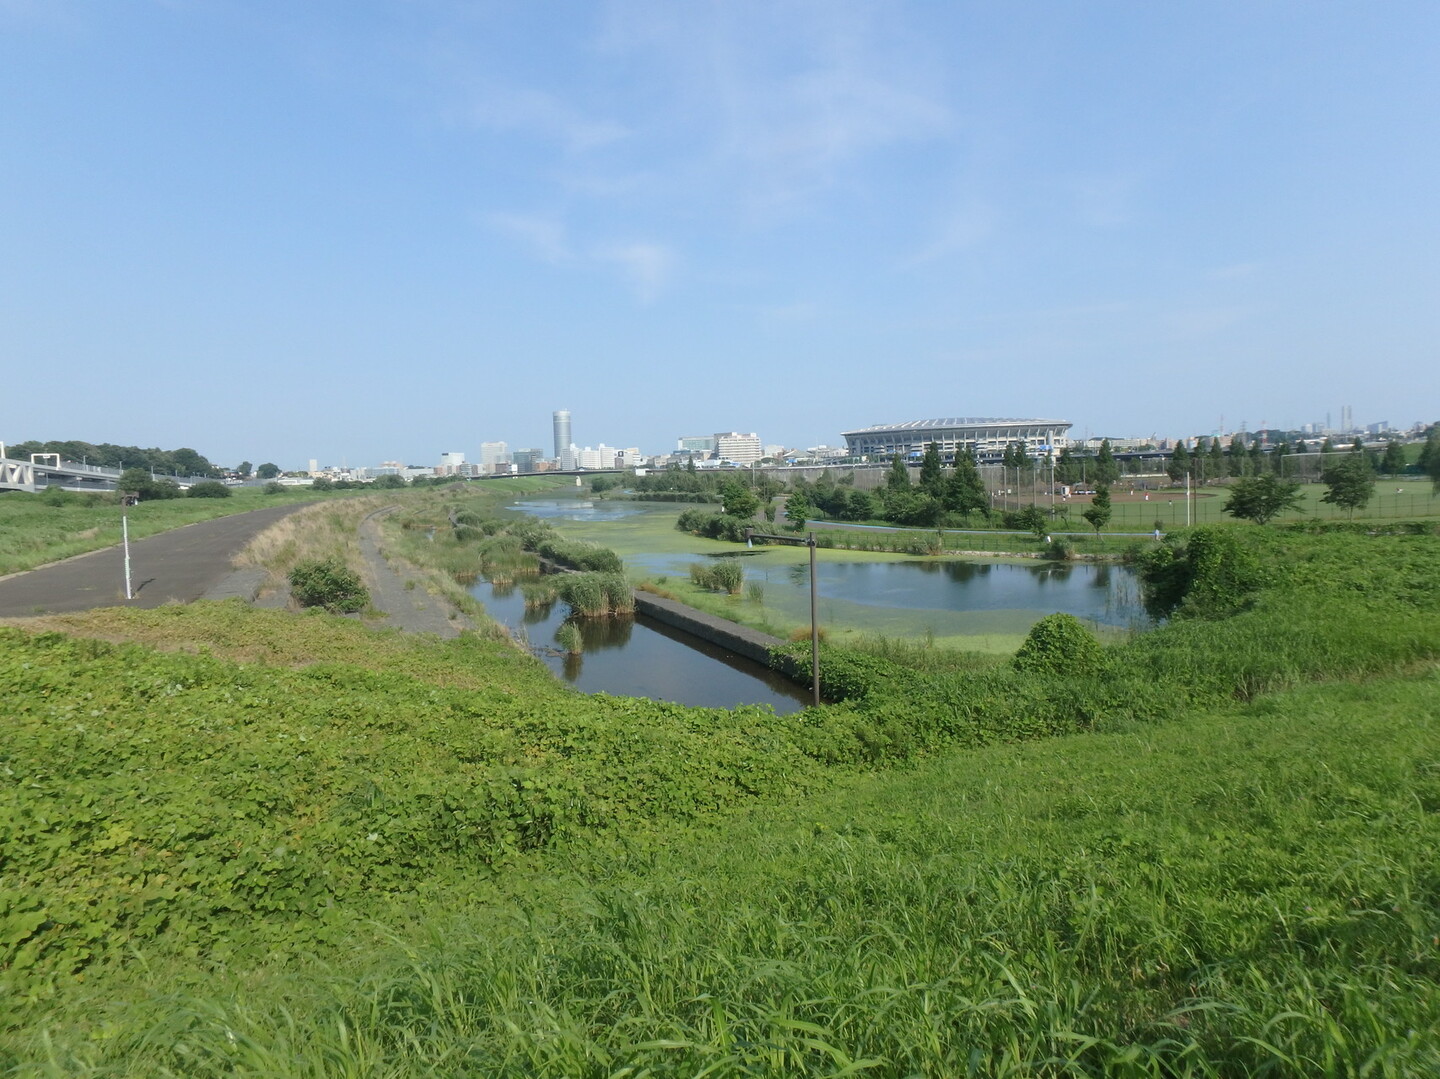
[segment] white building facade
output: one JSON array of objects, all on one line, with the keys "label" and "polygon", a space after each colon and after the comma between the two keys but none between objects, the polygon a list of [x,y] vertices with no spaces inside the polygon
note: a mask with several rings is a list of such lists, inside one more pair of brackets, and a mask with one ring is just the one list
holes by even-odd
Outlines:
[{"label": "white building facade", "polygon": [[743,465],[751,464],[759,461],[763,455],[763,448],[759,435],[752,433],[727,432],[714,434],[716,459]]},{"label": "white building facade", "polygon": [[931,442],[936,443],[944,460],[952,458],[957,450],[971,450],[981,459],[998,459],[1012,442],[1022,442],[1031,458],[1058,451],[1068,445],[1066,434],[1072,425],[1070,421],[1042,419],[971,418],[944,418],[914,421],[892,425],[879,425],[843,433],[850,456],[890,459],[897,453],[903,456],[922,453]]}]

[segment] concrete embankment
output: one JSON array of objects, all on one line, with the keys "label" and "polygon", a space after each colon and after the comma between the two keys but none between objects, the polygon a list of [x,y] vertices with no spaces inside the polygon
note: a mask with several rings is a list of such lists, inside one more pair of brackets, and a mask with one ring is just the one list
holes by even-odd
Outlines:
[{"label": "concrete embankment", "polygon": [[681,630],[764,666],[770,666],[770,650],[784,643],[780,639],[697,610],[677,601],[643,591],[635,591],[636,610],[665,624]]},{"label": "concrete embankment", "polygon": [[[679,601],[636,589],[633,594],[637,612],[766,667],[771,667],[771,650],[785,644],[781,639],[692,608]],[[548,573],[569,573],[577,571],[541,556],[542,571]]]}]

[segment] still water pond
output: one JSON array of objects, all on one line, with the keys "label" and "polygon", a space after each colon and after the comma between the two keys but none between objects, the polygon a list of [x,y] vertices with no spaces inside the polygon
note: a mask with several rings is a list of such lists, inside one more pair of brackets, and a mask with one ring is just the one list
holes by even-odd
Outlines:
[{"label": "still water pond", "polygon": [[[970,638],[970,646],[1011,651],[1036,620],[1057,610],[1114,630],[1149,626],[1137,580],[1131,567],[1115,564],[878,558],[868,561],[819,550],[819,620],[833,632],[849,630],[900,637]],[[741,548],[688,539],[673,531],[673,523],[683,505],[596,499],[552,498],[519,501],[514,508],[541,518],[574,523],[573,535],[617,548],[630,571],[659,579],[688,577],[690,565],[716,557],[738,557],[744,569],[745,589],[739,602],[750,609],[745,614],[791,622],[809,622],[808,568],[797,551],[771,547]],[[696,541],[709,553],[696,553]]]},{"label": "still water pond", "polygon": [[[1013,650],[1036,619],[1059,610],[1103,628],[1139,628],[1148,624],[1135,575],[1128,567],[1110,564],[960,561],[884,558],[868,561],[819,551],[819,621],[833,633],[878,633],[896,637],[947,639],[956,646],[1006,652]],[[472,590],[495,619],[525,638],[552,669],[581,690],[652,698],[704,706],[730,707],[746,703],[766,703],[783,713],[807,704],[808,692],[760,667],[649,619],[580,622],[585,652],[569,657],[554,651],[554,636],[568,610],[562,602],[545,612],[526,610],[521,592],[478,582]],[[744,569],[745,587],[732,601],[738,615],[756,622],[809,623],[809,570],[802,553],[775,547],[742,548],[697,540],[673,531],[673,521],[684,505],[595,499],[583,497],[524,499],[513,508],[534,516],[575,525],[567,533],[616,548],[630,572],[657,578],[688,578],[690,565],[718,557],[736,557]]]},{"label": "still water pond", "polygon": [[809,692],[761,666],[643,616],[627,619],[578,620],[585,649],[581,655],[561,655],[553,648],[554,638],[569,609],[560,601],[545,610],[527,609],[521,592],[516,588],[496,587],[482,581],[471,587],[472,594],[484,604],[489,615],[526,641],[553,671],[580,690],[654,699],[705,707],[734,707],[744,704],[767,704],[783,715],[809,704]]}]

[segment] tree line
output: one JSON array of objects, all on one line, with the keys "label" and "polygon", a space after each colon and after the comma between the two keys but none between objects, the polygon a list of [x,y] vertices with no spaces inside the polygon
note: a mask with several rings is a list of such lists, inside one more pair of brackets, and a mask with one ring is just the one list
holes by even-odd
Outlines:
[{"label": "tree line", "polygon": [[96,444],[75,440],[45,441],[32,440],[9,445],[6,453],[14,459],[26,460],[33,454],[58,454],[62,460],[111,468],[134,467],[166,475],[222,477],[222,470],[192,448],[183,448],[172,450],[117,445],[108,443]]}]

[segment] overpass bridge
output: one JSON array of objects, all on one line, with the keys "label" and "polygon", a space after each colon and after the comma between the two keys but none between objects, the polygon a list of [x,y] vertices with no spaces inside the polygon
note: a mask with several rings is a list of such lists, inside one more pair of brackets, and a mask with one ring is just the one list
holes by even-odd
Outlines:
[{"label": "overpass bridge", "polygon": [[[30,460],[12,459],[5,455],[4,446],[0,443],[0,494],[9,491],[38,492],[55,485],[67,491],[87,493],[115,492],[121,469],[63,460],[56,454],[33,454]],[[183,487],[214,477],[195,476],[184,477],[158,477],[171,478]]]},{"label": "overpass bridge", "polygon": [[121,470],[77,462],[62,461],[57,455],[37,454],[30,460],[10,459],[0,449],[0,491],[42,491],[50,486],[58,486],[68,491],[91,492],[109,492],[114,490]]}]

